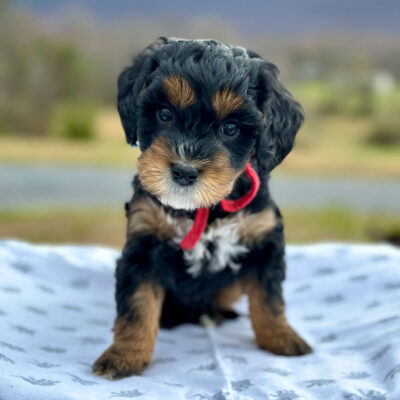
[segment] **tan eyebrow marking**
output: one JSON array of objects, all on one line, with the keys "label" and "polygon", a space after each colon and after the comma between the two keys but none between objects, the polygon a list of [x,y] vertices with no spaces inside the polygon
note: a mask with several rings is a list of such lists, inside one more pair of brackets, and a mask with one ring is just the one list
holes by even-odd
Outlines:
[{"label": "tan eyebrow marking", "polygon": [[195,92],[185,78],[181,76],[175,75],[170,75],[164,79],[162,83],[168,99],[173,106],[179,108],[184,108],[194,103],[195,99]]},{"label": "tan eyebrow marking", "polygon": [[222,119],[224,118],[234,111],[239,109],[244,106],[244,101],[242,97],[234,92],[229,88],[223,88],[225,89],[220,89],[215,92],[212,98],[212,105],[216,112],[218,117]]}]

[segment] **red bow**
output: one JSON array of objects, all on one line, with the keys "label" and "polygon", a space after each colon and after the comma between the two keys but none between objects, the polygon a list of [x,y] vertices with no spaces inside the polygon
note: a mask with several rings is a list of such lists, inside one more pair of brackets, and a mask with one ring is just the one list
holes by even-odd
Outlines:
[{"label": "red bow", "polygon": [[[252,185],[248,193],[247,193],[241,198],[235,200],[221,199],[221,206],[224,211],[232,213],[244,208],[253,200],[259,190],[260,182],[259,178],[256,172],[248,162],[245,168],[245,172],[250,179]],[[196,213],[192,228],[189,232],[183,239],[180,244],[181,250],[192,250],[199,240],[207,225],[209,213],[209,208],[199,208]]]}]

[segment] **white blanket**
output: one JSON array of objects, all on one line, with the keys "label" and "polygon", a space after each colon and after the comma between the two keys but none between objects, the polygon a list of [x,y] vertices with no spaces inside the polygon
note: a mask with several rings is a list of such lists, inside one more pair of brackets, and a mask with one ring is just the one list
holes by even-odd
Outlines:
[{"label": "white blanket", "polygon": [[[303,399],[400,400],[400,250],[386,245],[363,245],[325,244],[305,246],[287,246],[288,276],[284,287],[288,317],[294,327],[314,348],[314,354],[301,357],[276,356],[260,350],[255,345],[247,315],[216,328],[206,328],[190,325],[160,332],[151,366],[142,375],[111,382],[91,374],[91,364],[112,341],[112,326],[115,315],[113,269],[118,252],[104,248],[69,246],[36,246],[14,241],[2,241],[0,245],[0,400],[100,400],[104,399],[221,400],[298,400]],[[244,299],[238,309],[247,313]]]}]

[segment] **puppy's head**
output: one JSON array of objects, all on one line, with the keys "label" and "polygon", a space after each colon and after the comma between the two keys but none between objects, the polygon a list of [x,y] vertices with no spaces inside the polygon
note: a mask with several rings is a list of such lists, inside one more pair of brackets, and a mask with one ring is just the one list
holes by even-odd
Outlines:
[{"label": "puppy's head", "polygon": [[118,82],[118,108],[128,143],[133,144],[139,141],[142,153],[139,159],[139,177],[145,189],[159,198],[162,203],[181,209],[193,209],[214,205],[231,192],[235,181],[253,154],[257,160],[259,173],[267,173],[283,160],[292,148],[295,136],[303,119],[301,107],[279,81],[277,68],[254,53],[239,47],[228,46],[211,40],[199,41],[161,38],[148,47],[135,58],[133,65],[122,72]]}]

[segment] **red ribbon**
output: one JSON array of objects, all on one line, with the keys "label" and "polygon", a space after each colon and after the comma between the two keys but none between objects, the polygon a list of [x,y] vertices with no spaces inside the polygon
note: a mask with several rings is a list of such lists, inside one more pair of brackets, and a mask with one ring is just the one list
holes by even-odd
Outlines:
[{"label": "red ribbon", "polygon": [[[252,184],[249,192],[240,198],[235,200],[221,199],[221,206],[224,211],[232,213],[244,208],[255,198],[260,186],[260,181],[256,172],[248,162],[245,168],[245,172],[250,179]],[[192,228],[189,232],[183,239],[180,244],[181,250],[192,250],[200,239],[202,234],[206,228],[209,214],[209,208],[199,208],[196,213]]]}]

